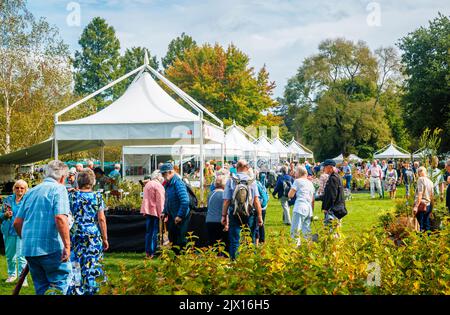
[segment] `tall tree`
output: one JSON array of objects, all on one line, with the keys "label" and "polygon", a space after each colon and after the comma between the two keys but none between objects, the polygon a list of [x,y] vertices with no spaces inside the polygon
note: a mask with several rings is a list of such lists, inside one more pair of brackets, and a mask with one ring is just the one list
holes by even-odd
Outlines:
[{"label": "tall tree", "polygon": [[180,36],[174,39],[170,42],[168,46],[168,50],[165,56],[161,59],[164,69],[169,68],[174,62],[178,58],[182,58],[186,50],[196,47],[197,45],[195,41],[191,36],[187,35],[183,32]]},{"label": "tall tree", "polygon": [[2,141],[0,141],[0,152],[5,153],[43,140],[50,135],[53,121],[52,114],[66,103],[70,90],[71,80],[68,48],[60,38],[58,31],[55,27],[51,27],[43,18],[36,20],[26,7],[26,2],[22,0],[0,1],[0,134]]},{"label": "tall tree", "polygon": [[[289,79],[285,89],[282,105],[287,106],[285,122],[291,133],[299,140],[310,145],[318,154],[318,158],[327,158],[342,153],[346,154],[355,153],[368,157],[375,149],[389,141],[391,134],[389,126],[386,120],[384,110],[375,106],[377,93],[383,90],[378,82],[379,71],[377,59],[364,41],[353,42],[342,38],[332,40],[328,39],[323,41],[319,45],[319,52],[305,59],[295,76]],[[383,82],[387,81],[386,77]]]},{"label": "tall tree", "polygon": [[[106,21],[99,17],[95,17],[86,27],[83,31],[79,43],[81,47],[81,51],[75,51],[74,65],[75,93],[79,95],[85,95],[96,91],[119,77],[122,73],[120,66],[120,43],[115,34],[114,28],[108,25]],[[122,88],[120,85],[107,90],[95,97],[100,109],[109,101],[120,95]]]},{"label": "tall tree", "polygon": [[175,60],[174,64],[166,70],[166,77],[214,113],[227,124],[231,124],[233,120],[242,126],[257,125],[263,123],[281,123],[271,114],[263,115],[262,112],[278,105],[271,97],[275,84],[269,81],[269,75],[264,66],[256,75],[253,68],[249,66],[249,57],[232,44],[226,50],[221,46],[217,44],[213,46],[206,44],[200,47],[194,47],[185,51],[184,56]]},{"label": "tall tree", "polygon": [[421,27],[401,39],[398,45],[402,52],[402,60],[406,76],[404,102],[407,125],[413,136],[419,137],[427,127],[430,129],[443,128],[444,132],[442,136],[441,151],[450,151],[450,71],[449,67],[450,61],[450,16],[440,14],[430,22],[427,28]]},{"label": "tall tree", "polygon": [[[156,56],[152,56],[150,53],[150,50],[143,47],[133,47],[131,48],[127,48],[124,54],[121,58],[120,63],[121,70],[124,74],[129,72],[143,65],[144,61],[145,50],[147,50],[149,57],[149,65],[154,69],[158,71],[159,67],[159,63]],[[121,82],[122,87],[122,92],[127,88],[134,78],[132,77]]]}]

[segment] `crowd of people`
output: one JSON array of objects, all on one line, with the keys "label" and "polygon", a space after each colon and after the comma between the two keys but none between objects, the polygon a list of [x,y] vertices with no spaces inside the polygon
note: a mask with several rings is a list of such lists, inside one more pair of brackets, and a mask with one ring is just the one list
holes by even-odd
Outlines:
[{"label": "crowd of people", "polygon": [[[407,198],[413,188],[415,198],[413,210],[422,231],[430,231],[430,216],[436,196],[444,198],[445,183],[450,183],[450,160],[446,161],[445,172],[438,168],[439,161],[434,157],[429,169],[417,163],[382,161],[373,161],[370,165],[345,162],[338,166],[334,160],[326,160],[322,163],[284,163],[273,171],[278,174],[271,195],[268,179],[272,170],[255,170],[245,159],[222,165],[207,162],[205,166],[205,175],[213,179],[204,186],[209,191],[205,224],[208,232],[208,245],[213,246],[221,242],[232,260],[239,254],[241,231],[245,227],[249,232],[253,243],[258,247],[265,242],[265,215],[271,199],[278,199],[281,206],[280,221],[289,226],[292,240],[298,246],[304,240],[312,240],[311,224],[313,220],[314,203],[320,200],[324,223],[337,238],[340,221],[347,213],[345,191],[352,189],[352,177],[363,175],[369,182],[371,197],[375,198],[376,191],[381,199],[386,189],[394,199],[397,184],[405,184]],[[106,279],[102,264],[103,254],[109,247],[105,212],[106,208],[102,193],[104,189],[117,190],[120,179],[120,164],[106,177],[103,171],[90,165],[84,169],[80,163],[73,171],[60,161],[51,161],[45,168],[45,178],[42,183],[30,189],[25,181],[19,180],[15,183],[13,195],[4,198],[0,218],[7,262],[8,276],[6,283],[14,282],[27,263],[37,295],[54,291],[72,295],[95,294]],[[167,230],[169,241],[177,255],[185,245],[190,213],[196,207],[190,186],[173,163],[160,163],[158,169],[145,181],[141,209],[146,221],[145,250],[147,259],[155,259],[161,244],[160,239],[162,231]],[[446,205],[450,213],[450,193],[448,184],[446,195]]]}]

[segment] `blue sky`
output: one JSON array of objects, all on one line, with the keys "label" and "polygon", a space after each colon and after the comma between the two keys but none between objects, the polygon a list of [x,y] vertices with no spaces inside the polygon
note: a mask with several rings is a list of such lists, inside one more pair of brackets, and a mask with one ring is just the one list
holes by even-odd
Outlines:
[{"label": "blue sky", "polygon": [[[165,55],[169,41],[184,32],[190,35],[200,44],[207,42],[226,45],[233,43],[251,57],[251,65],[258,69],[266,64],[270,77],[278,85],[273,96],[281,96],[288,78],[293,76],[304,58],[316,52],[320,41],[327,38],[343,37],[354,40],[364,40],[373,49],[383,46],[392,46],[401,37],[421,26],[427,26],[429,20],[437,16],[438,12],[450,15],[450,0],[404,0],[378,1],[356,0],[325,1],[275,0],[229,0],[225,1],[213,0],[80,0],[76,1],[56,0],[28,0],[28,7],[36,17],[44,17],[52,24],[57,26],[63,39],[70,47],[72,52],[79,49],[78,41],[83,29],[93,17],[100,16],[113,26],[120,41],[122,50],[134,46],[146,46],[159,58]],[[72,13],[66,8],[71,1],[80,5],[80,27],[67,24],[67,16]]]}]

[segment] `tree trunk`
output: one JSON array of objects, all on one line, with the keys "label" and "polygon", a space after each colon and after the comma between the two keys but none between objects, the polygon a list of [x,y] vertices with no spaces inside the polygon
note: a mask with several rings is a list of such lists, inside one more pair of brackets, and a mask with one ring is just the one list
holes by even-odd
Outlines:
[{"label": "tree trunk", "polygon": [[6,95],[5,100],[6,98],[5,105],[5,154],[6,154],[10,153],[11,147],[10,149],[11,138],[10,140],[11,126],[11,109],[9,103],[9,99]]}]

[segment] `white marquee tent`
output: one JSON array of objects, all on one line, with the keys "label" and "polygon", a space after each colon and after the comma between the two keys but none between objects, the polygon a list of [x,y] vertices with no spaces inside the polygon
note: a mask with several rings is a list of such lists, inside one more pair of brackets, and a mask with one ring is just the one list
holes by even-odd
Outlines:
[{"label": "white marquee tent", "polygon": [[[352,161],[361,162],[364,160],[358,157],[358,156],[354,154],[350,154],[347,158],[347,160]],[[344,159],[343,154],[341,154],[333,159],[335,162],[340,163],[344,161]]]},{"label": "white marquee tent", "polygon": [[[223,122],[192,98],[177,87],[155,70],[149,66],[149,59],[146,51],[143,65],[121,77],[95,92],[55,114],[55,124],[53,137],[45,142],[12,154],[18,153],[20,157],[30,151],[46,151],[45,158],[53,146],[54,159],[57,159],[60,153],[83,151],[98,146],[102,148],[102,165],[104,155],[103,150],[104,146],[113,145],[163,145],[190,144],[199,146],[201,165],[201,174],[203,174],[204,154],[204,144],[220,144],[223,158],[224,137]],[[125,93],[111,104],[102,110],[88,117],[70,121],[60,121],[60,116],[136,73],[137,74]],[[188,105],[192,111],[188,110],[176,101],[158,85],[148,72],[150,72],[175,93]],[[5,162],[14,163],[11,154],[1,157]],[[212,124],[204,119],[204,115],[210,116],[218,125]],[[40,153],[40,157],[45,155]]]},{"label": "white marquee tent", "polygon": [[278,137],[276,137],[276,138],[272,140],[272,145],[277,151],[280,158],[287,158],[290,153],[290,151],[287,147],[283,140],[282,140]]},{"label": "white marquee tent", "polygon": [[305,158],[305,159],[309,158],[313,159],[313,152],[300,143],[298,142],[293,138],[292,139],[288,145],[288,149],[289,149],[292,156],[298,158]]},{"label": "white marquee tent", "polygon": [[411,154],[407,151],[396,145],[391,142],[389,145],[383,148],[375,153],[374,158],[379,159],[407,159],[411,158]]}]

